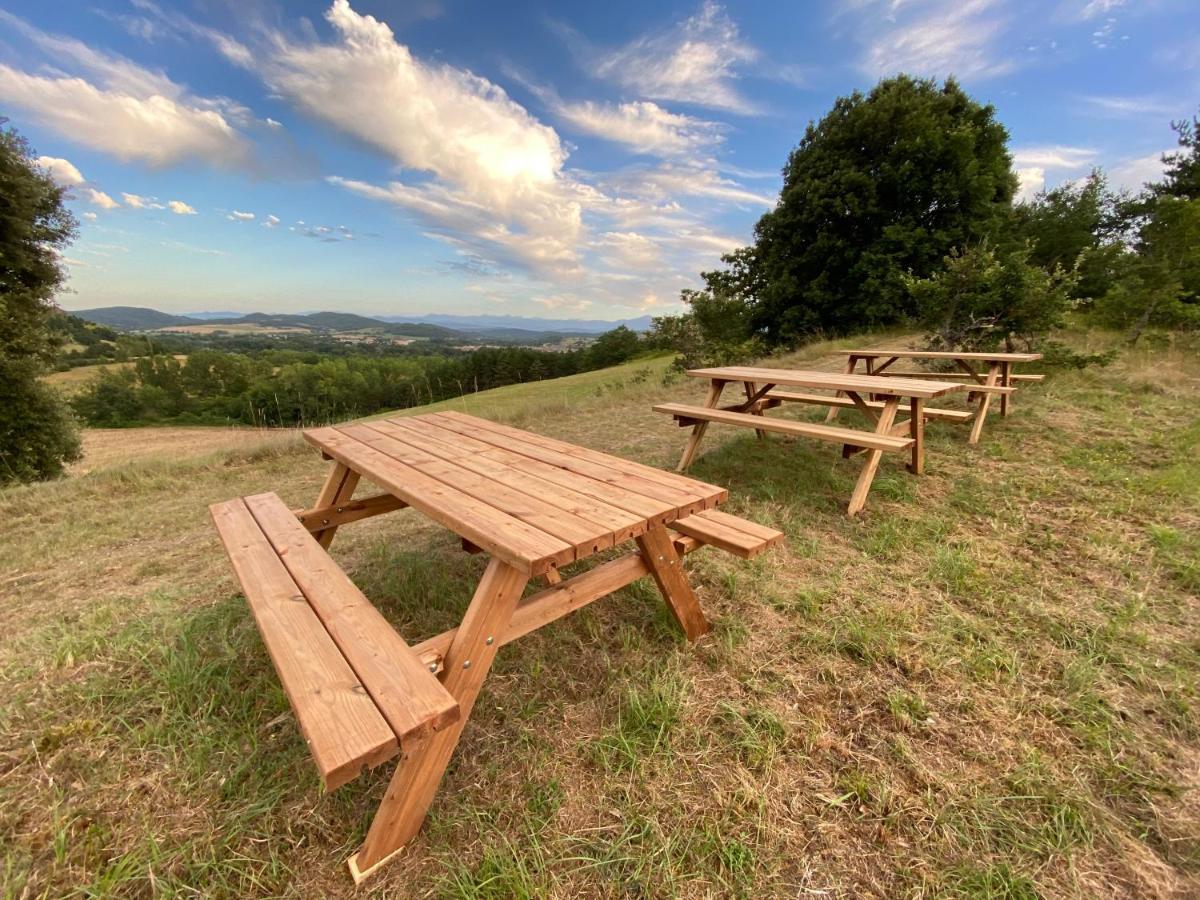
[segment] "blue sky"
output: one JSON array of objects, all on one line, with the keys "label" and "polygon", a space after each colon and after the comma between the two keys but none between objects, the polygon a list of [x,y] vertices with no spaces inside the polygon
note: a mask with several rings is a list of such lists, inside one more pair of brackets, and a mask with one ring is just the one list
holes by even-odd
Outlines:
[{"label": "blue sky", "polygon": [[140,304],[170,311],[336,309],[371,314],[478,313],[614,319],[677,310],[679,293],[728,251],[750,241],[753,224],[778,194],[780,168],[808,122],[823,115],[836,97],[900,71],[940,78],[953,74],[1006,124],[1024,191],[1060,184],[1102,165],[1115,185],[1134,188],[1159,174],[1159,155],[1175,143],[1169,124],[1200,108],[1200,5],[1194,0],[847,0],[843,2],[463,2],[459,0],[200,0],[170,4],[159,0],[9,1],[0,12],[0,112],[28,137],[59,182],[70,186],[82,233],[67,255],[72,291],[61,298],[65,308]]}]

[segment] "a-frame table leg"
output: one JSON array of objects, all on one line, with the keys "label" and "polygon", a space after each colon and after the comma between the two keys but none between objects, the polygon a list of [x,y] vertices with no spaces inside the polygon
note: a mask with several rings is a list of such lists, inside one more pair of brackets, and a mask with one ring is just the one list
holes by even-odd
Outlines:
[{"label": "a-frame table leg", "polygon": [[[847,510],[848,515],[853,516],[865,506],[868,493],[883,454],[882,450],[872,449],[867,452],[864,465],[854,489]],[[888,399],[880,412],[875,433],[881,435],[889,435],[897,414],[900,398],[893,396]]]},{"label": "a-frame table leg", "polygon": [[[709,424],[706,420],[695,424],[677,468],[678,472],[685,472],[690,466]],[[706,408],[715,408],[719,402],[726,382],[719,380],[713,380],[710,384],[709,392],[705,404]]]},{"label": "a-frame table leg", "polygon": [[690,640],[695,640],[707,632],[711,627],[706,619],[682,567],[682,562],[665,527],[660,526],[651,529],[636,538],[637,545],[673,617]]},{"label": "a-frame table leg", "polygon": [[390,783],[361,848],[348,862],[355,880],[358,884],[402,848],[419,831],[464,728],[514,610],[528,580],[528,576],[500,560],[492,558],[447,652],[441,677],[446,688],[459,703],[460,717],[456,722],[435,733],[428,741],[414,749],[402,759]]},{"label": "a-frame table leg", "polygon": [[[977,444],[981,435],[984,423],[988,413],[992,397],[992,393],[984,391],[978,403],[968,443],[972,445]],[[988,372],[984,384],[988,386],[996,386],[999,377],[1000,367],[998,363],[993,362],[989,366]]]},{"label": "a-frame table leg", "polygon": [[[350,501],[358,484],[360,475],[339,462],[335,462],[317,499],[315,508],[320,509],[336,506]],[[313,533],[318,542],[323,548],[328,549],[337,530],[337,525]]]}]

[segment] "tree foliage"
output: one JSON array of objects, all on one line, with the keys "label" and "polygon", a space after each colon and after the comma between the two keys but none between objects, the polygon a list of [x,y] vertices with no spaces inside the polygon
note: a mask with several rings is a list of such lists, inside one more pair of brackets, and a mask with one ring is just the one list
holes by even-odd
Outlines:
[{"label": "tree foliage", "polygon": [[1043,192],[1032,200],[1014,205],[1009,248],[1016,249],[1029,245],[1028,261],[1052,273],[1058,268],[1077,273],[1070,293],[1076,300],[1089,301],[1104,295],[1112,284],[1122,256],[1126,253],[1129,228],[1127,198],[1110,191],[1104,173],[1097,169],[1083,182],[1070,182],[1052,190]]},{"label": "tree foliage", "polygon": [[64,191],[36,166],[28,143],[11,129],[0,129],[0,482],[33,480],[61,474],[64,462],[79,456],[79,441],[68,409],[39,378],[52,361],[57,341],[50,324],[55,311],[53,298],[65,278],[60,257],[61,251],[75,236],[76,222],[63,204]]},{"label": "tree foliage", "polygon": [[[777,207],[763,216],[755,228],[756,241],[739,278],[737,266],[732,271],[737,291],[752,300],[754,328],[774,344],[821,332],[842,333],[896,321],[919,312],[905,284],[906,273],[921,279],[934,273],[951,249],[970,246],[999,233],[1007,219],[1016,185],[1004,127],[996,120],[993,108],[973,101],[952,79],[939,86],[935,81],[900,76],[880,82],[870,93],[840,98],[820,121],[810,125],[783,170],[784,182]],[[714,290],[723,274],[705,273],[706,283]]]},{"label": "tree foliage", "polygon": [[941,270],[926,278],[920,279],[910,276],[906,279],[908,289],[921,313],[921,322],[928,329],[930,349],[980,350],[1015,349],[1019,344],[1028,349],[1042,336],[1062,324],[1063,317],[1072,304],[1069,293],[1074,278],[1057,266],[1052,274],[1030,261],[1031,251],[1028,247],[999,254],[989,246],[982,244],[947,255]]},{"label": "tree foliage", "polygon": [[331,355],[309,351],[277,350],[246,354],[196,349],[182,361],[169,354],[143,357],[122,368],[105,368],[72,401],[79,416],[94,426],[119,426],[158,423],[242,423],[263,426],[310,425],[429,403],[516,383],[552,378],[626,362],[643,349],[643,340],[624,326],[600,336],[592,345],[574,352],[553,352],[514,347],[485,348],[455,356],[401,356]]}]

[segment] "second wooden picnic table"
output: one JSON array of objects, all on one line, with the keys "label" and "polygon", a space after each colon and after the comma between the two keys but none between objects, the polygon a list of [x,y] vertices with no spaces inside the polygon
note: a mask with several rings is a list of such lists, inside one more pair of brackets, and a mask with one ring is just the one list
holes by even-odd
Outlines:
[{"label": "second wooden picnic table", "polygon": [[[884,452],[910,452],[909,470],[915,474],[924,473],[924,427],[927,419],[956,415],[952,410],[926,410],[925,401],[967,389],[967,385],[948,381],[894,378],[817,371],[735,366],[688,370],[689,377],[709,379],[710,387],[704,407],[673,403],[655,405],[654,410],[672,415],[679,425],[693,427],[678,467],[681,472],[689,468],[710,422],[753,428],[761,439],[769,431],[810,437],[842,444],[844,457],[865,452],[866,459],[846,510],[852,516],[862,509]],[[870,431],[816,423],[766,417],[763,411],[788,402],[857,408],[875,427]],[[742,383],[745,400],[720,408],[719,404],[726,385]],[[778,389],[782,386],[834,391],[834,395],[810,394]],[[907,412],[910,418],[897,422],[899,412]]]},{"label": "second wooden picnic table", "polygon": [[[846,374],[854,374],[862,361],[866,374],[911,379],[929,378],[944,381],[964,379],[970,388],[968,401],[978,399],[968,443],[978,443],[994,395],[1000,395],[1001,416],[1009,416],[1011,409],[1011,397],[1018,381],[1041,381],[1045,376],[1033,374],[1013,374],[1014,365],[1042,360],[1041,353],[932,351],[880,348],[841,351],[847,357]],[[950,363],[962,371],[954,372],[887,371],[900,359]],[[831,409],[829,420],[833,419],[837,413]]]}]

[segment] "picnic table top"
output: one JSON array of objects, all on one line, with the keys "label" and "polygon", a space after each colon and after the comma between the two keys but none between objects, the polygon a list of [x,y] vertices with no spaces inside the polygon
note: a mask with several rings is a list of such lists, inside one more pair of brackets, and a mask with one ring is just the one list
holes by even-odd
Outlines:
[{"label": "picnic table top", "polygon": [[722,502],[729,496],[724,488],[480,418],[452,411],[304,430],[305,441],[485,551],[532,576],[546,572]]},{"label": "picnic table top", "polygon": [[905,359],[929,359],[968,360],[992,362],[1032,362],[1042,359],[1042,353],[973,352],[874,349],[860,350],[839,350],[840,355],[864,357],[889,357]]},{"label": "picnic table top", "polygon": [[771,368],[730,366],[688,370],[688,376],[708,379],[806,387],[810,388],[922,399],[934,398],[949,393],[967,390],[965,384],[947,381],[868,375],[852,375],[812,370],[794,370]]}]

